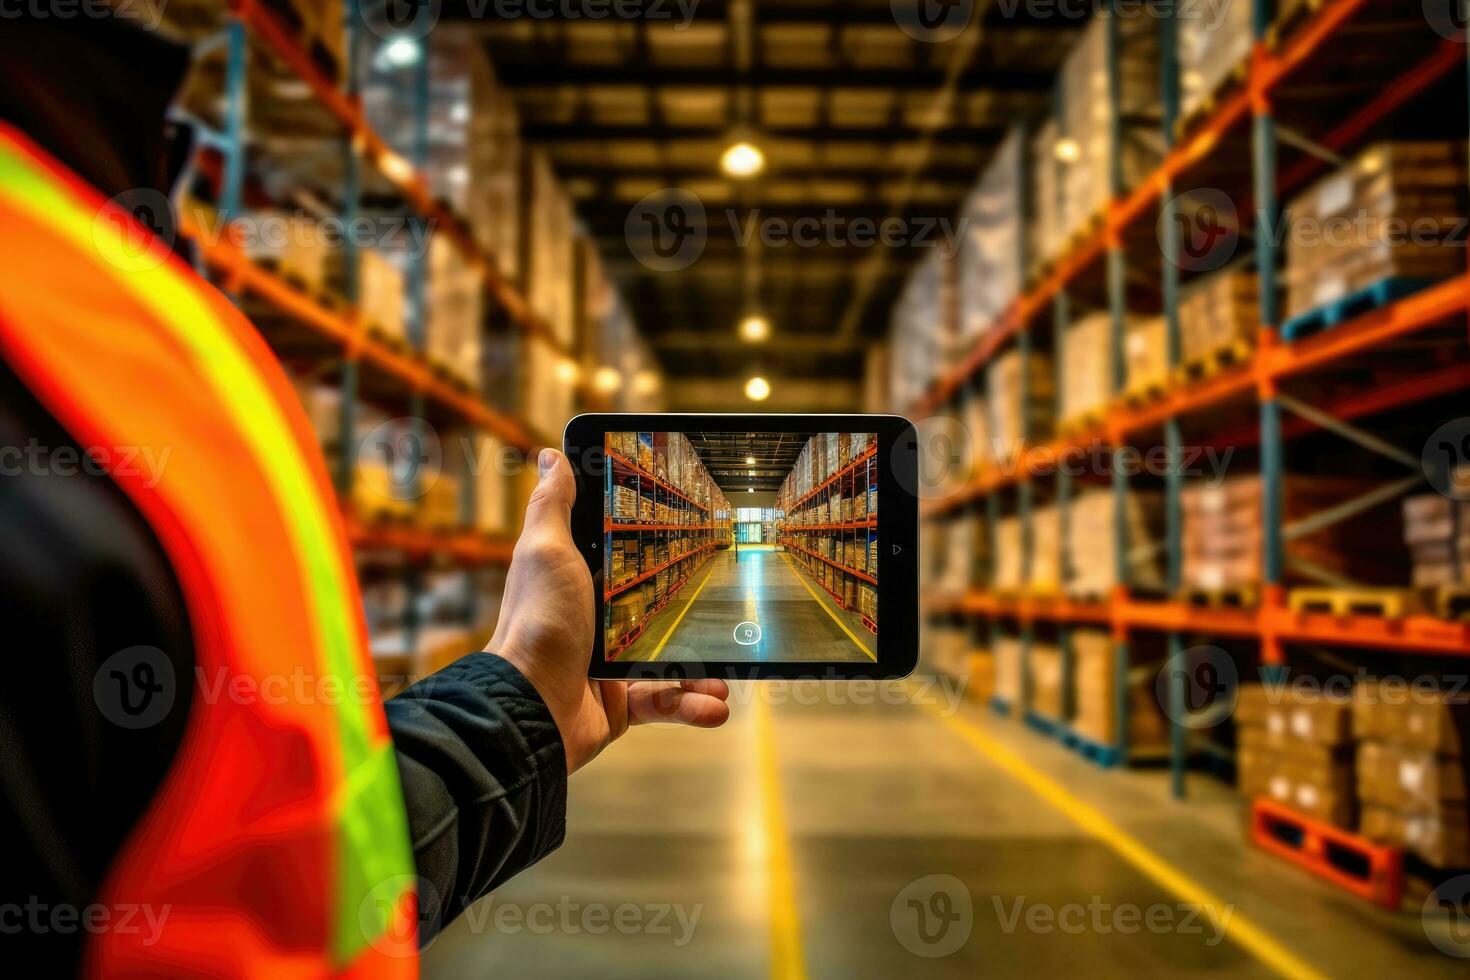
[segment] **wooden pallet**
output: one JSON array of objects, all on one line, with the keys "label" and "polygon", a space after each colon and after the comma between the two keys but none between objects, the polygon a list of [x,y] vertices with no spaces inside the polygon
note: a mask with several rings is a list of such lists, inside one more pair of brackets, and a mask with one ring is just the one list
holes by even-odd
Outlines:
[{"label": "wooden pallet", "polygon": [[1096,765],[1102,768],[1112,768],[1121,764],[1124,756],[1116,746],[1102,744],[1079,734],[1071,729],[1067,729],[1061,734],[1063,744]]},{"label": "wooden pallet", "polygon": [[1174,131],[1176,142],[1182,142],[1206,121],[1214,115],[1218,107],[1246,85],[1249,75],[1251,59],[1249,55],[1235,65],[1221,81],[1214,91],[1204,96],[1189,112],[1181,114],[1175,121]]},{"label": "wooden pallet", "polygon": [[1288,607],[1295,613],[1323,613],[1344,616],[1363,615],[1394,619],[1400,618],[1417,610],[1418,602],[1413,590],[1397,588],[1293,588],[1288,597]]},{"label": "wooden pallet", "polygon": [[1012,710],[1011,702],[999,695],[993,695],[988,702],[990,709],[999,716],[1004,717],[1010,717]]},{"label": "wooden pallet", "polygon": [[1452,621],[1470,621],[1470,585],[1453,585],[1421,590],[1424,606],[1441,619]]},{"label": "wooden pallet", "polygon": [[406,339],[389,331],[378,323],[374,322],[367,325],[366,331],[369,338],[402,354],[410,353]]},{"label": "wooden pallet", "polygon": [[1434,285],[1437,280],[1409,277],[1386,277],[1332,302],[1290,318],[1281,325],[1280,335],[1288,342],[1328,330],[1346,321],[1380,308]]},{"label": "wooden pallet", "polygon": [[1189,358],[1174,368],[1173,377],[1176,384],[1185,384],[1210,378],[1234,366],[1245,363],[1249,360],[1253,352],[1253,346],[1242,340],[1235,340],[1228,344],[1206,353]]},{"label": "wooden pallet", "polygon": [[1265,38],[1266,47],[1274,52],[1309,16],[1315,14],[1326,4],[1327,0],[1279,0],[1276,20],[1268,27]]},{"label": "wooden pallet", "polygon": [[1100,429],[1106,416],[1106,409],[1095,409],[1077,414],[1059,422],[1057,426],[1058,434],[1064,437],[1068,437]]},{"label": "wooden pallet", "polygon": [[1259,605],[1260,589],[1256,583],[1215,589],[1188,588],[1180,592],[1179,599],[1187,604],[1209,608],[1232,608],[1243,609],[1254,608]]},{"label": "wooden pallet", "polygon": [[1250,813],[1250,838],[1256,846],[1285,859],[1353,894],[1382,907],[1396,911],[1400,908],[1404,887],[1403,850],[1375,844],[1357,835],[1304,817],[1271,800],[1258,798],[1252,801]]},{"label": "wooden pallet", "polygon": [[1137,409],[1163,400],[1167,394],[1170,386],[1167,379],[1161,377],[1155,380],[1144,381],[1125,389],[1122,395],[1123,402],[1130,407]]}]

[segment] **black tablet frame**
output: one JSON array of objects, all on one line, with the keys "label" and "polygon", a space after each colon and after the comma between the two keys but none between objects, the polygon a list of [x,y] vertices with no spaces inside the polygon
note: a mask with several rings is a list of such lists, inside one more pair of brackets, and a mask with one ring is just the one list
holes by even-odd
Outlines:
[{"label": "black tablet frame", "polygon": [[[577,480],[577,497],[571,520],[573,536],[593,575],[597,616],[589,676],[602,679],[674,679],[715,676],[731,679],[895,679],[911,674],[917,662],[919,616],[918,595],[918,451],[916,430],[908,420],[894,415],[796,414],[581,414],[567,423],[562,443]],[[876,432],[879,466],[878,577],[878,624],[875,662],[607,661],[604,649],[603,571],[604,507],[603,488],[605,433],[618,431],[803,432]]]}]

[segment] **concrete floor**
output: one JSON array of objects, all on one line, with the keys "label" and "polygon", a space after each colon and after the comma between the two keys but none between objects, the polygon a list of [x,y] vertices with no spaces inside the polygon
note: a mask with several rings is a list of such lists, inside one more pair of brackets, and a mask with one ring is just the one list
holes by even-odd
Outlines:
[{"label": "concrete floor", "polygon": [[[737,550],[717,551],[667,607],[651,620],[641,638],[618,659],[835,662],[872,660],[876,638],[862,625],[860,617],[841,610],[784,552],[767,545],[743,545]],[[759,627],[758,641],[748,645],[736,641],[736,627],[751,622]]]},{"label": "concrete floor", "polygon": [[[571,780],[568,839],[559,851],[468,911],[425,954],[427,977],[660,978],[1086,976],[1466,976],[1466,961],[1448,958],[1430,946],[1419,915],[1381,912],[1243,844],[1235,795],[1207,776],[1191,777],[1189,802],[1171,801],[1162,772],[1099,770],[1060,746],[965,701],[951,681],[921,678],[886,685],[742,684],[735,689],[732,722],[716,733],[657,727],[636,730]],[[1203,902],[1229,921],[1224,934],[1200,911]]]}]

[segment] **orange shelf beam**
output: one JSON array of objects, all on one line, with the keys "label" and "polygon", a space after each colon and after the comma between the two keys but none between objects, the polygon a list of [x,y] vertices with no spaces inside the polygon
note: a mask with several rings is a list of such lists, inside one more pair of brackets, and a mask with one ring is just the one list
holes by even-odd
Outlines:
[{"label": "orange shelf beam", "polygon": [[784,545],[793,550],[807,555],[823,562],[840,571],[872,584],[877,585],[876,577],[849,567],[794,543],[788,540]]},{"label": "orange shelf beam", "polygon": [[997,595],[985,590],[972,590],[960,596],[942,596],[924,602],[925,613],[1015,618],[1024,621],[1111,624],[1127,630],[1192,633],[1313,643],[1454,656],[1470,656],[1470,624],[1417,615],[1394,619],[1364,615],[1344,616],[1322,613],[1297,613],[1271,600],[1256,608],[1210,608],[1177,601],[1147,601],[1119,595],[1099,603],[1080,602],[1050,595]]},{"label": "orange shelf beam", "polygon": [[798,497],[789,507],[788,514],[800,510],[805,503],[849,473],[854,471],[865,462],[876,455],[876,447],[869,446],[858,456],[840,468],[820,484]]},{"label": "orange shelf beam", "polygon": [[435,530],[398,525],[367,524],[350,515],[344,515],[350,542],[357,549],[379,549],[401,551],[414,557],[447,556],[467,564],[508,565],[512,558],[514,539],[494,537],[467,530]]},{"label": "orange shelf beam", "polygon": [[[1007,311],[988,327],[956,367],[937,378],[911,409],[915,416],[927,416],[947,400],[992,357],[1001,346],[1043,312],[1063,288],[1106,252],[1110,243],[1119,241],[1127,228],[1153,208],[1168,185],[1214,150],[1226,132],[1251,116],[1253,95],[1264,98],[1314,55],[1368,5],[1371,0],[1339,0],[1320,9],[1274,53],[1258,46],[1245,87],[1219,104],[1194,135],[1171,151],[1157,169],[1125,197],[1113,200],[1106,210],[1102,226],[1064,255],[1034,288],[1020,296]],[[1442,76],[1463,59],[1463,45],[1448,41],[1434,56],[1397,79],[1328,138],[1347,143],[1358,134],[1353,127],[1364,128]]]},{"label": "orange shelf beam", "polygon": [[561,356],[569,352],[547,324],[534,314],[525,298],[503,277],[495,257],[475,241],[457,216],[432,197],[426,179],[367,124],[359,101],[349,96],[319,68],[279,18],[258,0],[230,0],[231,12],[256,35],[275,56],[310,89],[318,102],[335,118],[351,138],[355,148],[387,179],[420,216],[433,222],[436,232],[449,235],[463,257],[476,267],[496,301],[525,332],[546,342]]},{"label": "orange shelf beam", "polygon": [[621,454],[609,449],[605,453],[606,457],[613,462],[615,466],[619,466],[642,478],[652,482],[656,486],[680,498],[703,512],[708,513],[710,508],[695,501],[681,490],[647,470],[637,463],[628,459]]},{"label": "orange shelf beam", "polygon": [[223,237],[217,241],[206,235],[187,213],[180,219],[180,232],[194,243],[205,262],[223,274],[227,290],[252,292],[305,327],[342,346],[347,357],[365,360],[454,412],[472,424],[490,432],[513,447],[529,452],[551,443],[531,431],[523,422],[489,408],[485,403],[436,377],[425,358],[400,352],[370,337],[357,315],[329,310],[313,298],[252,261],[245,252]]},{"label": "orange shelf beam", "polygon": [[714,547],[714,542],[699,547],[672,558],[668,561],[629,580],[606,590],[604,594],[605,600],[610,600],[615,596],[653,577],[658,573],[680,562],[700,554]]}]

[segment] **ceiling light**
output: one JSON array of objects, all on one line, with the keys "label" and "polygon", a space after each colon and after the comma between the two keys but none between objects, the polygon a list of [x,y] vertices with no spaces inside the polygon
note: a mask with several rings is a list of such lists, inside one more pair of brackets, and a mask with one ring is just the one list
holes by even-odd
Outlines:
[{"label": "ceiling light", "polygon": [[422,52],[419,40],[407,38],[399,38],[388,42],[380,54],[384,62],[391,66],[401,68],[413,65],[419,61]]},{"label": "ceiling light", "polygon": [[606,394],[617,391],[622,385],[622,376],[615,368],[605,366],[600,368],[594,373],[592,381],[594,388],[599,392]]},{"label": "ceiling light", "polygon": [[747,456],[745,461],[747,466],[754,466],[756,461],[754,455],[750,456]]},{"label": "ceiling light", "polygon": [[770,335],[770,324],[766,317],[758,315],[752,315],[742,321],[739,328],[739,333],[742,339],[751,343],[759,343],[765,341]]},{"label": "ceiling light", "polygon": [[457,101],[451,107],[449,113],[452,122],[461,124],[469,121],[471,117],[471,112],[470,107],[466,101]]},{"label": "ceiling light", "polygon": [[754,494],[753,493],[755,492],[753,488],[752,486],[752,488],[748,488],[748,493]]},{"label": "ceiling light", "polygon": [[636,393],[646,395],[657,391],[660,385],[660,378],[656,372],[649,370],[637,372],[633,379],[633,388]]},{"label": "ceiling light", "polygon": [[756,145],[742,140],[731,144],[722,154],[720,162],[721,168],[726,175],[735,178],[747,178],[757,175],[764,169],[765,159],[763,152]]},{"label": "ceiling light", "polygon": [[570,358],[563,357],[557,361],[554,371],[557,380],[568,385],[573,385],[579,380],[581,373],[581,368],[575,361]]},{"label": "ceiling light", "polygon": [[762,377],[756,376],[749,379],[745,385],[744,392],[748,399],[754,401],[763,401],[771,394],[771,385]]},{"label": "ceiling light", "polygon": [[1081,159],[1081,146],[1075,139],[1063,138],[1055,144],[1054,152],[1057,159],[1066,163],[1074,163]]}]

